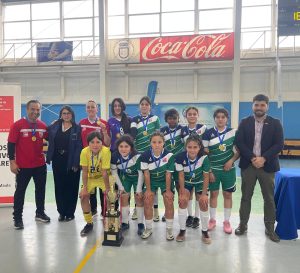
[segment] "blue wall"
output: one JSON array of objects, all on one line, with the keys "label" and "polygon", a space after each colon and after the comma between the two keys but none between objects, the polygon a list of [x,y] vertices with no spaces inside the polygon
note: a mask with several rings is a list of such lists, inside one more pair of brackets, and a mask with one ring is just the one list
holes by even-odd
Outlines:
[{"label": "blue wall", "polygon": [[[277,108],[277,103],[271,101],[269,109],[269,114],[274,117],[280,119],[283,125],[285,137],[287,139],[300,139],[300,102],[284,102],[283,107],[281,108]],[[196,104],[192,104],[204,110],[204,113],[210,117],[202,121],[210,126],[213,122],[211,114],[215,108],[224,107],[230,112],[231,110],[231,103],[200,103]],[[58,114],[63,104],[49,105],[44,104],[42,110],[42,120],[49,125],[54,120],[58,118]],[[155,105],[153,111],[157,115],[159,116],[163,126],[165,124],[164,119],[164,113],[166,109],[175,108],[180,112],[181,118],[181,122],[184,121],[182,115],[182,110],[188,105],[177,103],[171,104],[162,103],[164,104]],[[76,120],[77,122],[86,117],[85,104],[72,104],[71,106],[75,112]],[[239,120],[251,114],[252,112],[252,102],[241,102],[240,107]],[[138,111],[138,104],[128,104],[126,111],[131,117],[137,115]],[[22,105],[22,116],[26,116],[26,109],[25,105]],[[201,121],[204,118],[200,116]],[[296,115],[299,114],[299,117]]]}]

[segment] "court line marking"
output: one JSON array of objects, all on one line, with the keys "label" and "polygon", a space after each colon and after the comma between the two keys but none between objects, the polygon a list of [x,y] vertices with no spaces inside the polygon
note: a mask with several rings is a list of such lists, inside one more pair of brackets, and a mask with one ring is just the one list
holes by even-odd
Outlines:
[{"label": "court line marking", "polygon": [[96,242],[95,244],[89,251],[81,261],[73,272],[74,273],[80,273],[81,271],[93,255],[96,252],[97,248],[101,246],[101,242],[103,241],[103,237],[101,236]]}]

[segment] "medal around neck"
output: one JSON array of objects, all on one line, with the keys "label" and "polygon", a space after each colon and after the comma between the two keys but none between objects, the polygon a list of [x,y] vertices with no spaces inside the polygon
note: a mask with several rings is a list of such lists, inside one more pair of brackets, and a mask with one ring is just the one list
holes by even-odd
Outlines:
[{"label": "medal around neck", "polygon": [[226,151],[226,145],[224,144],[220,144],[219,146],[219,150],[223,152]]},{"label": "medal around neck", "polygon": [[121,214],[119,210],[115,208],[115,202],[119,199],[119,195],[117,193],[115,189],[115,184],[116,182],[114,177],[113,176],[109,176],[109,182],[110,188],[108,194],[104,197],[106,198],[107,206],[104,219],[104,239],[102,243],[103,246],[121,246],[122,243],[124,239],[121,228]]},{"label": "medal around neck", "polygon": [[36,136],[32,136],[32,138],[31,138],[34,143],[37,139]]}]

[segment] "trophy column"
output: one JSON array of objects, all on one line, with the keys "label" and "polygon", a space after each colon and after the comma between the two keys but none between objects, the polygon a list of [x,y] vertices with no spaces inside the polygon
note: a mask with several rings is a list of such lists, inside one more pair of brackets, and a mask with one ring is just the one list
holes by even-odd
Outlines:
[{"label": "trophy column", "polygon": [[115,190],[115,183],[114,179],[111,175],[109,178],[110,188],[110,190],[105,198],[106,198],[106,203],[107,205],[104,218],[104,239],[102,243],[103,246],[121,246],[122,242],[123,242],[124,238],[122,235],[121,224],[120,217],[121,215],[120,211],[115,209],[115,203],[118,198],[118,195]]}]

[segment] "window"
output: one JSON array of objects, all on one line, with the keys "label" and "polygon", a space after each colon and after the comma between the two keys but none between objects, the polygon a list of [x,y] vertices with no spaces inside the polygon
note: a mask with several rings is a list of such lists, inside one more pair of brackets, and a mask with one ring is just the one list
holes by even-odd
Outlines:
[{"label": "window", "polygon": [[72,37],[70,36],[77,37],[91,36],[93,35],[92,30],[92,26],[93,22],[92,19],[68,19],[64,21],[65,23],[65,37]]},{"label": "window", "polygon": [[153,14],[155,15],[138,15],[130,16],[129,19],[129,30],[130,34],[139,33],[158,33],[159,31],[159,15]]},{"label": "window", "polygon": [[199,14],[199,29],[202,30],[223,29],[230,29],[232,32],[233,26],[233,10],[231,9],[222,9],[218,10],[210,10],[200,11]]},{"label": "window", "polygon": [[179,11],[194,10],[194,0],[162,0],[162,12]]},{"label": "window", "polygon": [[5,6],[4,15],[4,20],[5,22],[12,21],[21,21],[30,20],[30,5],[28,4],[24,5],[9,5]]},{"label": "window", "polygon": [[163,13],[162,16],[162,32],[170,32],[193,31],[194,29],[194,13],[193,11],[190,11],[186,12],[181,12]]},{"label": "window", "polygon": [[60,37],[60,24],[59,20],[45,20],[41,21],[33,21],[32,24],[32,37],[33,39],[50,38],[59,39]]},{"label": "window", "polygon": [[57,2],[53,2],[55,3],[46,3],[32,4],[32,20],[51,19],[59,19],[60,15],[59,8],[59,3]]},{"label": "window", "polygon": [[155,13],[160,12],[160,0],[128,0],[129,2],[129,14],[133,14],[150,13]]},{"label": "window", "polygon": [[91,17],[93,14],[93,1],[91,0],[85,0],[83,1],[65,1],[63,2],[64,6],[64,18],[70,18],[87,17]]}]

